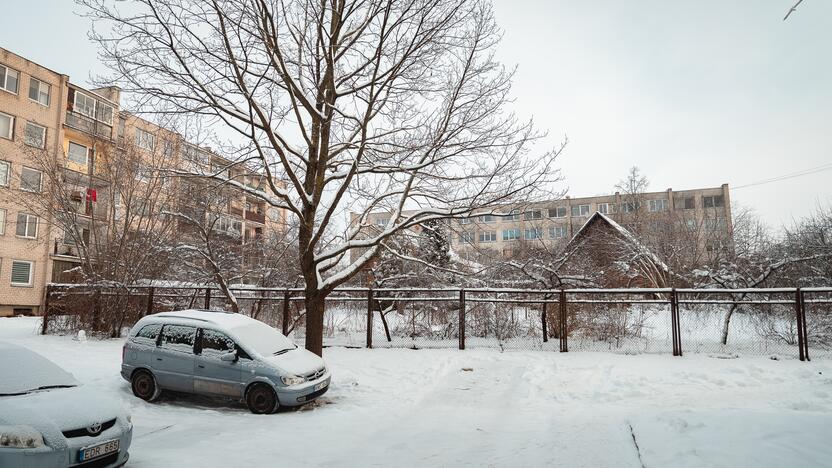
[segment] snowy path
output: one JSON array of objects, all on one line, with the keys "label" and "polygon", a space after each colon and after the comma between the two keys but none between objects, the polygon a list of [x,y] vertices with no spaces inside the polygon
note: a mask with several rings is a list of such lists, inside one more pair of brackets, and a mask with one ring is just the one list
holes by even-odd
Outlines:
[{"label": "snowy path", "polygon": [[317,404],[299,411],[266,416],[250,415],[244,407],[197,397],[173,396],[149,405],[131,396],[128,384],[119,377],[121,340],[78,342],[66,337],[36,337],[36,323],[30,319],[0,319],[0,337],[28,347],[56,361],[87,383],[118,396],[132,409],[135,431],[130,467],[192,466],[207,467],[248,466],[398,466],[579,466],[641,467],[630,430],[631,424],[646,466],[832,466],[832,448],[827,440],[832,431],[832,367],[829,362],[774,361],[760,358],[716,359],[701,355],[679,358],[651,355],[630,356],[599,353],[569,353],[424,350],[380,349],[376,350],[328,349],[324,354],[335,375],[332,390]]}]

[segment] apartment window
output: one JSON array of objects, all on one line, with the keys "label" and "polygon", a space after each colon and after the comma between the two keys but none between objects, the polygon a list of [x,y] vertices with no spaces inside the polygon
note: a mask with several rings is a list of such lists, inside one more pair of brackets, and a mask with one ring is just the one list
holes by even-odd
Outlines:
[{"label": "apartment window", "polygon": [[104,123],[108,125],[112,125],[113,113],[113,107],[109,105],[105,104],[101,102],[97,102],[96,105],[95,118],[99,121]]},{"label": "apartment window", "polygon": [[[384,227],[389,223],[390,219],[391,218],[378,218],[375,220],[375,224],[380,227]],[[246,203],[246,211],[250,212],[251,211],[251,207],[250,203]]]},{"label": "apartment window", "polygon": [[79,113],[91,118],[95,118],[95,107],[96,103],[95,99],[84,94],[79,92],[74,92],[74,103],[73,108],[75,112]]},{"label": "apartment window", "polygon": [[548,211],[548,216],[551,218],[562,218],[566,217],[566,213],[567,213],[566,207],[558,207],[554,208],[549,208]]},{"label": "apartment window", "polygon": [[610,203],[601,203],[597,205],[599,206],[597,211],[603,214],[613,214],[615,211],[615,205]]},{"label": "apartment window", "polygon": [[495,220],[494,216],[490,214],[485,214],[487,215],[480,215],[479,217],[479,221],[483,223],[493,223]]},{"label": "apartment window", "polygon": [[73,142],[69,142],[68,150],[68,154],[67,156],[69,160],[75,163],[86,166],[88,163],[88,153],[89,151],[87,147]]},{"label": "apartment window", "polygon": [[11,286],[30,286],[34,283],[32,282],[33,274],[33,261],[12,260],[11,277]]},{"label": "apartment window", "polygon": [[465,231],[467,232],[460,232],[459,235],[459,242],[462,243],[472,243],[474,242],[474,238],[473,233],[469,232]]},{"label": "apartment window", "polygon": [[506,218],[511,221],[515,221],[519,220],[520,216],[520,214],[519,210],[515,209],[511,210],[509,214]]},{"label": "apartment window", "polygon": [[50,85],[43,82],[33,77],[30,77],[29,96],[30,99],[45,106],[49,106],[50,100]]},{"label": "apartment window", "polygon": [[0,235],[5,235],[6,215],[6,210],[4,209],[0,209]]},{"label": "apartment window", "polygon": [[222,232],[238,237],[242,234],[242,222],[238,220],[224,216],[218,219],[217,225],[217,229]]},{"label": "apartment window", "polygon": [[24,213],[19,213],[17,217],[16,235],[20,237],[29,238],[33,239],[37,237],[38,223],[38,219],[36,216]]},{"label": "apartment window", "polygon": [[31,168],[23,167],[21,172],[20,183],[20,189],[24,191],[33,192],[40,192],[42,187],[42,172]]},{"label": "apartment window", "polygon": [[16,94],[17,94],[18,90],[18,83],[19,73],[15,70],[2,65],[0,65],[0,89]]},{"label": "apartment window", "polygon": [[44,148],[46,140],[46,128],[28,121],[26,124],[24,136],[24,144],[38,148]]},{"label": "apartment window", "polygon": [[11,139],[13,138],[14,122],[14,117],[8,114],[0,113],[0,138]]},{"label": "apartment window", "polygon": [[724,204],[723,196],[720,195],[716,196],[703,196],[703,204],[704,208],[711,208],[722,207]]},{"label": "apartment window", "polygon": [[518,240],[520,237],[520,230],[518,229],[507,229],[502,231],[502,239],[505,241],[511,241]]},{"label": "apartment window", "polygon": [[712,231],[717,230],[726,230],[726,225],[725,218],[721,217],[714,218],[707,218],[705,221],[706,227]]},{"label": "apartment window", "polygon": [[542,219],[542,212],[539,210],[531,210],[533,211],[529,211],[525,212],[524,217],[525,220],[533,220]]},{"label": "apartment window", "polygon": [[137,146],[146,150],[153,150],[155,143],[155,136],[150,133],[140,129],[136,129],[135,138],[136,144]]},{"label": "apartment window", "polygon": [[566,238],[568,235],[568,228],[565,226],[555,226],[549,228],[549,237],[552,239],[557,239]]},{"label": "apartment window", "polygon": [[533,240],[542,239],[542,230],[538,228],[531,228],[529,229],[525,229],[524,234],[524,239],[527,240]]},{"label": "apartment window", "polygon": [[625,213],[631,213],[637,211],[640,205],[636,202],[626,202],[621,204],[621,211]]},{"label": "apartment window", "polygon": [[466,217],[463,217],[459,219],[459,223],[465,225],[465,224],[469,224],[471,222],[470,218]]},{"label": "apartment window", "polygon": [[649,200],[649,212],[657,212],[666,211],[669,202],[665,199],[657,199],[655,200]]},{"label": "apartment window", "polygon": [[6,161],[0,161],[0,186],[9,186],[10,163]]},{"label": "apartment window", "polygon": [[571,216],[576,217],[583,216],[587,216],[589,213],[590,204],[583,204],[581,205],[577,205],[571,206]]},{"label": "apartment window", "polygon": [[479,242],[487,243],[488,242],[495,242],[497,237],[495,231],[485,231],[479,233]]},{"label": "apartment window", "polygon": [[695,209],[695,197],[686,197],[684,198],[674,198],[674,208],[678,210],[690,210]]}]

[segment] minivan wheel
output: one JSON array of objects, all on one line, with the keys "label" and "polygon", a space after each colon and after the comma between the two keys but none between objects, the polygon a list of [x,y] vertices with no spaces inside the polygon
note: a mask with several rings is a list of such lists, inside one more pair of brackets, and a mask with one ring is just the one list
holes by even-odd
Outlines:
[{"label": "minivan wheel", "polygon": [[133,393],[135,396],[149,402],[155,401],[160,396],[161,390],[157,387],[154,376],[150,372],[143,370],[139,370],[134,373],[131,380],[131,385]]},{"label": "minivan wheel", "polygon": [[279,405],[274,390],[265,384],[254,384],[248,391],[246,394],[246,403],[251,412],[255,414],[267,414],[274,413],[277,409]]}]

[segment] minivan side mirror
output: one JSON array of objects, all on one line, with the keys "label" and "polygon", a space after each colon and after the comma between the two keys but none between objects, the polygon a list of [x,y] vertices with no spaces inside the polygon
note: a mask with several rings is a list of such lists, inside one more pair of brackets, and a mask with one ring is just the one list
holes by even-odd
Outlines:
[{"label": "minivan side mirror", "polygon": [[236,352],[229,352],[231,353],[227,353],[220,356],[220,360],[226,362],[236,362],[238,359]]}]

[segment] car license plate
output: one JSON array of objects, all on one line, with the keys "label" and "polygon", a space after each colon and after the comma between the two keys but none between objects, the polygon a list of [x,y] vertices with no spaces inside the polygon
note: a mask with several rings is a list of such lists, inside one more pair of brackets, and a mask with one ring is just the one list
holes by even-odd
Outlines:
[{"label": "car license plate", "polygon": [[322,389],[326,387],[328,383],[327,381],[324,381],[314,386],[314,391],[317,391]]},{"label": "car license plate", "polygon": [[79,461],[86,461],[113,453],[119,450],[119,439],[114,439],[96,445],[87,447],[80,449],[79,456]]}]

